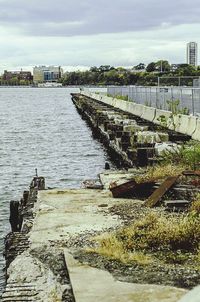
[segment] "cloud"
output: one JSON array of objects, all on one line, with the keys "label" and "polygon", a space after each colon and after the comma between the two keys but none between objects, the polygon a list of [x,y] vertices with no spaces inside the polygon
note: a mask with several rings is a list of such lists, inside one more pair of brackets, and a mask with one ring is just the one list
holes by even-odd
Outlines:
[{"label": "cloud", "polygon": [[19,67],[43,64],[49,65],[76,66],[90,66],[106,64],[117,66],[132,66],[142,62],[147,63],[161,59],[166,59],[173,63],[186,62],[186,42],[191,41],[200,42],[200,26],[199,15],[200,6],[197,0],[193,0],[193,5],[184,0],[169,1],[147,0],[118,0],[114,2],[103,0],[72,0],[43,1],[23,0],[0,0],[0,36],[1,40],[0,59],[0,70],[6,69],[14,69]]},{"label": "cloud", "polygon": [[186,61],[186,43],[189,37],[193,40],[200,41],[194,38],[200,37],[200,26],[192,25],[179,25],[173,27],[173,31],[170,27],[163,27],[158,30],[120,33],[110,33],[95,35],[67,37],[45,37],[41,36],[35,37],[34,36],[26,37],[15,35],[10,37],[11,33],[3,33],[0,27],[1,44],[0,59],[0,66],[1,70],[6,69],[15,69],[19,66],[30,66],[30,70],[35,65],[41,65],[84,66],[99,66],[103,64],[108,64],[116,66],[133,66],[141,62],[147,63],[161,59],[166,59],[173,63],[181,63]]},{"label": "cloud", "polygon": [[55,1],[51,0],[45,0],[41,1],[37,0],[19,0],[1,0],[0,24],[9,27],[18,27],[23,34],[35,36],[61,36],[90,35],[104,33],[115,33],[131,31],[139,31],[150,30],[154,28],[184,24],[186,23],[190,24],[199,23],[200,8],[198,0],[193,0],[192,4],[185,0],[168,1],[154,0],[115,0],[115,2],[106,0],[72,0],[59,0]]}]

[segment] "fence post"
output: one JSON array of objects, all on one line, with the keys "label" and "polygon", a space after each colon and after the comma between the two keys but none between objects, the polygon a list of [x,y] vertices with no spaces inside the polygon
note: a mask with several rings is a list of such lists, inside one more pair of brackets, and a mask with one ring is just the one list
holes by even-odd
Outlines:
[{"label": "fence post", "polygon": [[171,87],[171,100],[173,101],[174,100],[173,91],[173,87]]},{"label": "fence post", "polygon": [[195,112],[194,107],[194,91],[192,87],[192,111],[193,117]]},{"label": "fence post", "polygon": [[149,91],[150,93],[150,107],[152,105],[151,100],[151,86]]},{"label": "fence post", "polygon": [[158,106],[158,87],[156,87],[156,108],[159,109]]},{"label": "fence post", "polygon": [[183,110],[183,105],[182,92],[182,88],[180,88],[180,101],[181,107]]},{"label": "fence post", "polygon": [[145,87],[145,93],[146,103],[147,107],[149,105],[148,101],[147,92],[148,87]]}]

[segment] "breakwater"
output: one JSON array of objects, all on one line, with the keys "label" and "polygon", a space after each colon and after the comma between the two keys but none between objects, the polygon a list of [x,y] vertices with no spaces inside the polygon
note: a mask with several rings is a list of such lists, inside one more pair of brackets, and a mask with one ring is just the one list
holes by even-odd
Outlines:
[{"label": "breakwater", "polygon": [[[64,189],[44,190],[44,177],[34,177],[29,191],[24,192],[23,197],[15,208],[14,222],[11,218],[12,227],[17,231],[7,235],[5,255],[7,262],[7,283],[1,302],[28,301],[44,301],[83,302],[104,301],[109,302],[111,298],[116,301],[120,296],[120,301],[139,301],[137,297],[140,296],[143,302],[149,299],[155,302],[161,302],[160,298],[166,299],[170,302],[177,302],[179,298],[185,294],[186,290],[173,287],[174,281],[169,282],[170,286],[150,284],[141,284],[145,278],[144,269],[142,266],[139,285],[137,277],[140,271],[133,275],[133,284],[125,278],[124,282],[119,282],[121,271],[117,272],[117,279],[113,277],[111,272],[105,271],[106,267],[101,267],[102,259],[99,263],[97,258],[95,265],[90,265],[91,256],[95,262],[95,257],[91,254],[85,254],[88,247],[92,248],[93,236],[118,227],[124,223],[123,217],[112,210],[119,206],[129,209],[130,205],[129,200],[113,198],[108,190],[102,189]],[[132,205],[138,210],[142,201],[134,201]],[[155,277],[159,273],[155,269],[150,273],[154,275],[154,284],[159,279]],[[165,276],[162,272],[159,281],[165,283]],[[101,175],[102,180],[107,178],[107,173]]]},{"label": "breakwater", "polygon": [[[63,253],[54,249],[53,245],[49,252],[50,253],[38,250],[30,249],[30,232],[32,228],[36,214],[35,208],[37,208],[37,198],[39,190],[45,190],[45,181],[44,177],[35,176],[31,182],[29,190],[24,191],[23,196],[19,201],[10,201],[10,222],[12,231],[5,237],[5,249],[4,254],[6,262],[6,287],[2,295],[1,300],[2,302],[27,301],[51,301],[59,295],[63,302],[74,301],[73,295]],[[20,265],[15,265],[17,261]]]},{"label": "breakwater", "polygon": [[128,111],[126,107],[127,105],[126,101],[118,100],[119,106],[114,106],[112,98],[105,97],[101,97],[97,94],[92,94],[92,96],[86,93],[87,94],[72,94],[72,98],[75,105],[80,114],[87,120],[93,130],[94,135],[100,139],[106,147],[113,158],[119,166],[128,167],[150,165],[160,160],[159,156],[162,152],[164,147],[170,151],[170,148],[174,148],[191,139],[191,136],[176,131],[165,127],[160,124],[154,122],[155,108],[147,108],[145,113],[139,109],[135,103],[136,111],[140,110],[141,114],[136,115]]}]

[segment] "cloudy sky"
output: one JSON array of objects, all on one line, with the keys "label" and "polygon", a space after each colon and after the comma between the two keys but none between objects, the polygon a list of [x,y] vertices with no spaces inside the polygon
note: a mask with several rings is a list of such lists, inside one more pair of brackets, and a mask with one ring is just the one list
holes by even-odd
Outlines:
[{"label": "cloudy sky", "polygon": [[200,42],[200,4],[199,0],[190,1],[186,0],[117,0],[113,1],[107,0],[6,0],[0,0],[0,70],[21,68],[30,69],[35,65],[63,65],[66,69],[81,68],[106,64],[117,66],[133,66],[141,62],[147,63],[161,59],[166,59],[173,63],[186,62],[186,43],[190,41]]}]

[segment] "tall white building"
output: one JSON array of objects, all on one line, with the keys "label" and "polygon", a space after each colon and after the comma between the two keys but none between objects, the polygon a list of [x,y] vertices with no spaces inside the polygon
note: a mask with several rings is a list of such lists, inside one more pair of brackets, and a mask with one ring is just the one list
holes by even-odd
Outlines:
[{"label": "tall white building", "polygon": [[198,58],[197,54],[198,50],[198,47],[196,42],[191,42],[187,43],[187,64],[194,65],[192,66],[197,66],[197,62]]}]

